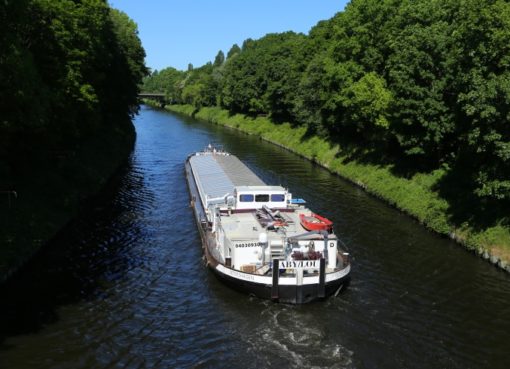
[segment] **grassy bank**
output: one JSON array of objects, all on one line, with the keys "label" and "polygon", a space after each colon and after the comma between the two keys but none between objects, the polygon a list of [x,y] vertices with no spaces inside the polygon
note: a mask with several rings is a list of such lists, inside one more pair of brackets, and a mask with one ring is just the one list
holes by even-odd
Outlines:
[{"label": "grassy bank", "polygon": [[443,169],[428,173],[418,173],[409,178],[401,177],[395,174],[391,165],[382,166],[353,160],[351,156],[337,144],[334,145],[316,136],[308,137],[305,127],[291,127],[289,123],[275,124],[265,117],[252,118],[241,115],[230,115],[228,111],[215,107],[202,108],[199,112],[191,105],[168,105],[167,109],[173,112],[193,116],[199,119],[233,128],[276,144],[309,159],[363,188],[367,191],[413,217],[430,229],[440,234],[454,239],[469,249],[502,268],[510,272],[510,229],[502,224],[496,224],[479,230],[466,222],[455,224],[451,219],[450,204],[434,190],[435,186],[447,173]]},{"label": "grassy bank", "polygon": [[86,201],[98,193],[126,160],[133,147],[135,136],[134,126],[130,123],[122,127],[109,127],[97,132],[94,136],[67,147],[57,146],[48,139],[39,137],[25,138],[15,152],[9,153],[11,165],[6,165],[6,160],[0,160],[1,193],[0,198],[0,283],[17,270],[73,218],[77,216]]}]

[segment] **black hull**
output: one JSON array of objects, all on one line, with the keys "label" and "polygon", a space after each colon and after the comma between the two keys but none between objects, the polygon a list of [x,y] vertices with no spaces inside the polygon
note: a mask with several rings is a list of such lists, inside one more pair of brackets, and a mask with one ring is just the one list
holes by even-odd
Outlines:
[{"label": "black hull", "polygon": [[272,298],[272,286],[255,283],[242,280],[226,275],[211,267],[214,274],[220,281],[236,291],[258,297],[264,299],[270,299],[276,302],[292,304],[301,304],[323,300],[338,293],[346,288],[350,281],[350,276],[348,275],[340,279],[325,284],[325,297],[319,297],[319,284],[311,284],[298,286],[296,285],[278,285],[278,298]]}]

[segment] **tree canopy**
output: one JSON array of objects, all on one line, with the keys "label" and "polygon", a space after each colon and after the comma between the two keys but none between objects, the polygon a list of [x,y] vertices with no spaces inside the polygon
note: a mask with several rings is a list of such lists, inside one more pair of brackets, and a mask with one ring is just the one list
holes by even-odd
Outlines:
[{"label": "tree canopy", "polygon": [[[274,121],[306,126],[311,132],[367,150],[377,150],[377,156],[395,164],[410,163],[414,170],[427,171],[444,168],[461,178],[466,190],[486,206],[500,202],[510,205],[510,23],[510,3],[503,0],[352,0],[345,9],[329,20],[319,22],[307,35],[291,33],[269,34],[258,40],[246,39],[241,48],[234,44],[225,58],[219,52],[214,64],[186,71],[171,85],[176,86],[175,102],[190,103],[196,106],[220,105],[234,113],[269,115]],[[144,82],[147,88],[161,77],[154,74]]]},{"label": "tree canopy", "polygon": [[0,2],[0,34],[2,47],[0,51],[0,107],[1,115],[0,128],[5,134],[18,132],[31,133],[48,133],[73,137],[92,132],[99,126],[127,119],[137,110],[138,86],[146,72],[144,61],[145,54],[137,34],[136,24],[123,13],[110,8],[106,1],[94,0],[16,0]]}]

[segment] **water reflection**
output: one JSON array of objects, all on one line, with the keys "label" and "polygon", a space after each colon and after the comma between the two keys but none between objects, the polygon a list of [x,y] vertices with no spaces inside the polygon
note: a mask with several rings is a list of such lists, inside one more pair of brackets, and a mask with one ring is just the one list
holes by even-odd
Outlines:
[{"label": "water reflection", "polygon": [[[136,214],[151,200],[151,192],[141,190],[143,186],[142,174],[130,165],[126,167],[93,202],[92,206],[85,207],[80,215],[51,241],[51,246],[46,248],[15,277],[2,287],[0,291],[2,297],[0,305],[0,337],[3,341],[7,336],[37,332],[43,327],[59,320],[58,307],[90,299],[94,299],[105,293],[105,287],[121,279],[126,272],[142,262],[137,256],[131,254],[131,246],[143,237],[144,230],[140,227]],[[144,193],[142,197],[134,194]]]}]

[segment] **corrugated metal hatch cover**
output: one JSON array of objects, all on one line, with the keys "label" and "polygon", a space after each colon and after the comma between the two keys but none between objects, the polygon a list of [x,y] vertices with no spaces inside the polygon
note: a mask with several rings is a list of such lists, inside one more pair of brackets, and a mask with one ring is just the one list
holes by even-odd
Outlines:
[{"label": "corrugated metal hatch cover", "polygon": [[258,177],[243,163],[236,157],[231,155],[227,156],[220,155],[216,155],[215,158],[235,186],[251,185],[254,186],[258,185],[263,186],[266,184]]},{"label": "corrugated metal hatch cover", "polygon": [[234,186],[258,185],[263,186],[266,184],[259,178],[244,164],[236,157],[231,155],[211,154],[192,156],[190,162],[197,184],[202,193],[209,196],[211,198],[223,196],[228,193],[233,194]]}]

